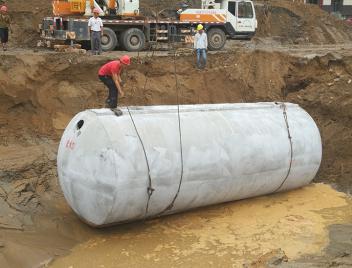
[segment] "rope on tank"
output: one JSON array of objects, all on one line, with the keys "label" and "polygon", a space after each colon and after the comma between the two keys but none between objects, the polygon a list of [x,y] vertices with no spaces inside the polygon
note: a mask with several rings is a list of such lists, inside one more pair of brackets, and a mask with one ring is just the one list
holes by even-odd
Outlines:
[{"label": "rope on tank", "polygon": [[[150,172],[150,167],[146,151],[143,141],[139,133],[136,125],[130,110],[128,106],[126,107],[128,111],[128,112],[134,127],[137,135],[142,146],[147,166],[148,170],[148,185],[147,190],[148,198],[146,206],[144,218],[146,218],[148,213],[150,201],[152,195],[155,190],[152,185],[152,180]],[[148,58],[150,50],[152,53],[149,59],[153,59],[155,52],[158,47],[158,43],[157,41],[156,46],[150,45],[149,44],[149,49],[145,57]],[[151,69],[152,68],[147,68],[147,70],[145,76],[145,80],[143,88],[144,93],[148,82],[148,76]],[[158,27],[158,15],[156,19],[155,29],[159,28]],[[140,53],[138,50],[137,61],[140,62]],[[142,31],[144,32],[145,28],[145,22],[143,25]]]},{"label": "rope on tank", "polygon": [[[183,179],[184,169],[183,152],[182,139],[181,126],[180,109],[179,86],[177,74],[177,67],[176,63],[177,55],[177,49],[175,49],[174,54],[174,70],[175,84],[177,100],[177,107],[178,121],[179,135],[181,166],[181,170],[180,179],[177,191],[173,199],[169,205],[163,210],[155,216],[159,216],[167,211],[173,208],[175,202],[180,192],[181,187]],[[127,107],[129,114],[135,129],[138,136],[143,149],[148,169],[149,186],[147,190],[148,194],[148,199],[146,207],[145,214],[144,218],[147,218],[150,200],[152,195],[155,190],[152,186],[152,180],[150,172],[150,168],[146,151],[142,140],[138,132],[138,130],[134,121],[131,113],[129,107]],[[149,68],[147,72],[143,91],[145,91],[148,79],[148,73],[151,68]],[[153,47],[152,54],[151,58],[153,58],[156,48],[157,47]],[[156,30],[158,25],[158,16],[156,19]],[[139,53],[138,56],[139,59]]]},{"label": "rope on tank", "polygon": [[153,193],[155,189],[153,189],[152,185],[152,181],[150,172],[150,168],[148,159],[145,147],[141,137],[139,133],[136,125],[129,108],[127,105],[127,109],[135,130],[140,142],[143,149],[144,154],[147,166],[148,172],[148,176],[149,184],[147,190],[148,198],[146,207],[145,212],[145,218],[148,212],[150,200]]},{"label": "rope on tank", "polygon": [[284,101],[280,106],[283,110],[283,114],[285,122],[286,127],[287,129],[288,137],[290,145],[290,161],[288,170],[286,175],[284,179],[280,185],[274,192],[274,193],[280,190],[288,178],[290,174],[292,166],[293,156],[293,148],[292,137],[290,131],[288,120],[287,111],[287,107]]},{"label": "rope on tank", "polygon": [[177,103],[178,121],[179,135],[180,153],[181,167],[181,171],[179,183],[177,191],[173,199],[169,205],[162,211],[158,214],[157,215],[157,216],[161,216],[163,214],[167,211],[172,209],[177,198],[180,192],[181,187],[183,179],[184,171],[183,151],[182,140],[181,123],[180,112],[179,87],[177,73],[177,67],[176,63],[177,53],[177,49],[175,49],[174,54],[174,69],[175,85],[177,96]]},{"label": "rope on tank", "polygon": [[[134,127],[137,135],[142,146],[145,158],[148,171],[148,182],[147,193],[148,197],[145,212],[144,218],[147,218],[147,216],[149,208],[150,200],[152,195],[155,190],[152,185],[152,181],[150,167],[145,147],[142,139],[139,133],[136,125],[130,110],[128,106],[126,107],[128,111],[128,112]],[[150,51],[152,50],[152,53],[150,59],[151,59],[155,56],[155,51],[157,48],[150,45],[149,48],[145,57],[147,58]],[[147,85],[149,72],[152,69],[148,67],[145,76],[145,80],[143,88],[144,93]],[[137,62],[138,61],[139,63],[140,58],[140,54],[138,50]],[[156,27],[157,29],[158,22],[156,19]],[[143,26],[143,32],[145,28],[145,27],[144,23]]]}]

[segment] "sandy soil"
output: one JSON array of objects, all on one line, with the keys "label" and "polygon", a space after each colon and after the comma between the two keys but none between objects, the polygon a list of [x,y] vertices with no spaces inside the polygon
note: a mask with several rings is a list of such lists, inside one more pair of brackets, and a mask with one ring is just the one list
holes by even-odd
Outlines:
[{"label": "sandy soil", "polygon": [[255,38],[259,42],[262,37],[269,37],[279,43],[290,44],[329,44],[344,43],[351,40],[351,27],[345,23],[324,12],[316,5],[306,5],[291,1],[273,0],[265,2],[266,1],[257,1],[258,25],[258,31]]},{"label": "sandy soil", "polygon": [[[64,128],[73,115],[84,109],[102,107],[107,93],[96,75],[98,68],[107,61],[121,56],[123,52],[113,52],[95,57],[72,53],[61,54],[46,50],[31,50],[37,40],[36,25],[44,15],[50,14],[50,1],[9,1],[11,14],[15,20],[14,33],[11,37],[11,50],[0,54],[0,267],[38,267],[50,264],[54,267],[63,267],[170,266],[267,267],[275,265],[283,267],[352,267],[352,261],[352,204],[350,196],[352,189],[352,48],[350,28],[313,6],[303,6],[285,1],[269,1],[269,8],[259,1],[257,7],[260,28],[253,41],[229,41],[226,50],[210,55],[207,69],[201,72],[194,69],[194,56],[187,50],[178,50],[176,61],[177,79],[180,86],[181,103],[202,103],[280,101],[285,100],[299,104],[309,112],[318,124],[323,140],[323,161],[315,182],[323,182],[344,193],[340,193],[326,185],[316,184],[296,191],[207,208],[155,220],[100,230],[91,229],[81,222],[67,206],[57,182],[56,157],[58,142]],[[173,53],[158,51],[153,58],[150,53],[132,53],[134,63],[124,75],[126,96],[120,100],[122,105],[176,104],[176,95]],[[63,254],[68,256],[52,261]]]},{"label": "sandy soil", "polygon": [[141,223],[112,228],[106,232],[96,233],[86,242],[74,248],[69,256],[54,261],[50,267],[133,267],[171,267],[199,267],[240,267],[244,265],[253,266],[251,260],[258,258],[266,253],[281,249],[287,257],[286,261],[305,255],[314,254],[321,254],[323,249],[329,244],[329,233],[326,227],[331,224],[343,224],[352,220],[351,201],[343,194],[337,192],[324,184],[316,184],[292,192],[263,197],[211,207],[190,212]]}]

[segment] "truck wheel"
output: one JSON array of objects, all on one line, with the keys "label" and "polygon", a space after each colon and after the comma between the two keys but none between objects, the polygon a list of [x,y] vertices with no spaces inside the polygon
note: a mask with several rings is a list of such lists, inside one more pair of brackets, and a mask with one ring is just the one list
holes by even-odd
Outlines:
[{"label": "truck wheel", "polygon": [[144,33],[140,29],[136,28],[132,28],[127,30],[122,33],[121,38],[123,48],[130,52],[143,50],[145,46],[145,42],[146,42]]},{"label": "truck wheel", "polygon": [[212,28],[208,31],[207,36],[208,34],[208,49],[211,50],[219,50],[223,48],[226,42],[226,37],[225,33],[222,29],[218,28]]},{"label": "truck wheel", "polygon": [[105,51],[112,51],[116,48],[118,44],[117,37],[115,33],[112,29],[108,28],[104,28],[104,33],[102,37],[101,42],[102,50]]}]

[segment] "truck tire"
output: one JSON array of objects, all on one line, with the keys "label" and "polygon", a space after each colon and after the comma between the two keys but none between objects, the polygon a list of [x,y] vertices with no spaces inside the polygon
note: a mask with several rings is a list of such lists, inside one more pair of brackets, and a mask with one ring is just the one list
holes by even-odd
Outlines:
[{"label": "truck tire", "polygon": [[207,36],[208,34],[208,49],[211,50],[219,50],[223,48],[226,42],[226,37],[225,33],[222,29],[218,28],[212,28],[208,31]]},{"label": "truck tire", "polygon": [[102,50],[105,51],[112,51],[117,47],[118,43],[117,37],[115,33],[112,29],[108,28],[104,28],[104,33],[102,37],[101,42]]},{"label": "truck tire", "polygon": [[122,47],[128,51],[132,52],[135,51],[140,51],[144,49],[146,41],[145,35],[144,35],[143,31],[137,28],[130,28],[122,33],[121,36],[121,43]]}]

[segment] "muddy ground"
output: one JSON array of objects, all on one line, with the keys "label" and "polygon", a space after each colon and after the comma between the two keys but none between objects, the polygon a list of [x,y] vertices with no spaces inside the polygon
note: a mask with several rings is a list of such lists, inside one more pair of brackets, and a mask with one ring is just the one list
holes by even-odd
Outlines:
[{"label": "muddy ground", "polygon": [[[145,266],[208,267],[352,267],[352,203],[350,195],[352,191],[352,59],[351,28],[313,6],[304,6],[286,1],[270,1],[269,8],[261,1],[256,1],[259,20],[258,33],[252,41],[230,41],[224,50],[210,55],[207,70],[197,71],[194,65],[194,56],[186,50],[178,50],[176,60],[177,79],[180,89],[180,101],[185,104],[205,103],[275,101],[287,101],[297,103],[307,110],[319,126],[323,143],[323,161],[313,185],[291,192],[221,205],[150,221],[99,230],[92,229],[81,222],[66,204],[57,180],[56,155],[59,139],[66,125],[73,115],[84,109],[103,107],[107,92],[96,76],[98,68],[104,63],[119,56],[125,52],[111,52],[95,57],[73,53],[55,53],[51,51],[33,49],[38,37],[34,29],[41,17],[50,13],[50,1],[30,1],[37,7],[33,10],[28,2],[8,0],[12,15],[16,20],[9,51],[0,55],[0,267],[34,267],[50,265],[57,267],[137,267]],[[149,53],[132,54],[133,64],[124,75],[126,96],[121,99],[121,105],[177,104],[173,53],[160,51],[153,54]]]}]

